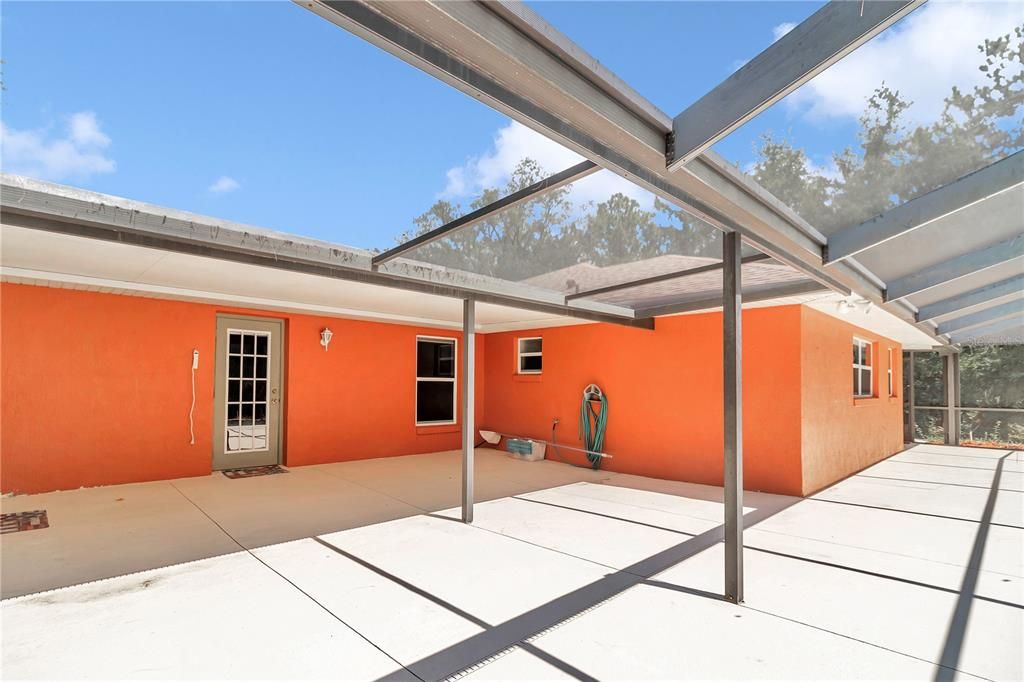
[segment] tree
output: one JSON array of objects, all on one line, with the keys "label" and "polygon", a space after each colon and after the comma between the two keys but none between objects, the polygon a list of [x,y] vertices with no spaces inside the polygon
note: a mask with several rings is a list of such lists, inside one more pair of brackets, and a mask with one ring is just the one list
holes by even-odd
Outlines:
[{"label": "tree", "polygon": [[660,225],[665,228],[664,237],[669,243],[667,250],[672,253],[688,255],[713,257],[717,258],[721,257],[721,232],[707,223],[697,218],[686,211],[655,197],[654,208]]},{"label": "tree", "polygon": [[[859,149],[846,148],[832,157],[837,173],[831,178],[816,172],[805,153],[788,140],[763,137],[752,172],[759,182],[826,234],[861,222],[1024,148],[1024,67],[1024,26],[1009,33],[978,46],[984,60],[979,69],[986,74],[986,83],[967,93],[953,86],[937,121],[907,129],[901,120],[909,105],[896,91],[882,84],[870,97],[860,122]],[[1024,408],[1024,345],[985,345],[965,348],[961,356],[961,397],[963,406]],[[1024,444],[1024,419],[1020,414],[965,410],[960,413],[961,428],[966,439],[1005,444]],[[915,398],[918,406],[945,404],[941,360],[934,354],[915,354]],[[920,437],[941,439],[942,413],[937,410],[919,410],[915,433]]]},{"label": "tree", "polygon": [[[967,93],[953,87],[936,122],[908,127],[903,120],[910,103],[883,82],[868,99],[860,123],[857,148],[849,147],[831,156],[836,172],[824,174],[788,139],[764,135],[759,144],[750,175],[824,234],[858,223],[938,187],[1024,147],[1024,128],[1020,114],[1024,101],[1024,26],[979,45],[986,82]],[[415,251],[410,257],[469,271],[518,281],[585,261],[600,266],[650,258],[667,253],[719,256],[720,236],[716,230],[682,210],[655,198],[653,210],[644,209],[637,201],[619,193],[602,202],[580,206],[571,201],[571,187],[564,187],[497,215],[470,229]],[[487,188],[466,207],[440,200],[415,220],[415,228],[398,239],[403,241],[540,180],[547,173],[534,160],[522,159],[504,188]]]},{"label": "tree", "polygon": [[[961,429],[961,441],[1000,447],[1014,446],[1018,448],[1024,446],[1024,414],[986,409],[1024,408],[1024,345],[985,344],[965,346],[960,353],[960,406],[965,409],[957,411]],[[938,353],[914,352],[914,404],[925,408],[916,410],[915,436],[921,439],[940,442],[944,441],[945,390],[944,361]],[[926,409],[936,405],[941,409]]]},{"label": "tree", "polygon": [[907,128],[902,119],[911,103],[883,83],[873,93],[860,120],[859,149],[845,148],[831,157],[837,174],[826,177],[811,164],[804,151],[795,147],[789,139],[765,135],[760,142],[752,172],[755,179],[825,234],[863,221],[991,163],[1024,147],[1024,126],[1020,112],[1024,104],[1024,27],[1016,27],[1014,31],[977,46],[984,59],[979,68],[986,76],[986,83],[966,93],[953,86],[936,121]]},{"label": "tree", "polygon": [[[492,216],[472,227],[410,252],[410,258],[448,267],[513,280],[521,280],[573,263],[573,254],[562,247],[575,233],[574,226],[578,219],[569,200],[570,187],[563,187],[540,195],[535,199]],[[487,188],[464,210],[448,201],[440,200],[414,220],[415,230],[399,235],[399,243],[449,222],[462,214],[485,206],[506,195],[532,185],[544,177],[544,170],[532,159],[524,159],[516,166],[505,188]]]},{"label": "tree", "polygon": [[1004,408],[1024,408],[1024,345],[974,345],[964,347],[960,355],[961,385],[961,403],[965,406]]},{"label": "tree", "polygon": [[[656,199],[654,210],[645,210],[637,200],[617,192],[605,201],[580,205],[571,202],[572,187],[568,186],[547,192],[524,204],[499,212],[471,228],[457,232],[450,237],[419,248],[409,253],[410,258],[448,267],[518,281],[580,263],[604,266],[646,259],[669,253],[695,255],[713,255],[718,241],[718,231],[684,212]],[[399,243],[443,225],[463,214],[490,204],[504,196],[536,183],[548,174],[533,159],[525,158],[518,164],[504,188],[486,188],[464,209],[446,200],[440,200],[414,220],[415,228],[398,236]]]},{"label": "tree", "polygon": [[[1009,408],[1024,408],[1024,345],[976,345],[964,347],[960,355],[960,388],[961,406],[968,407]],[[1024,414],[1016,413],[964,410],[961,414],[961,430],[964,439],[980,442],[1024,445]]]},{"label": "tree", "polygon": [[[953,86],[936,121],[907,127],[903,119],[911,103],[883,82],[872,94],[859,121],[858,145],[832,155],[835,173],[823,174],[790,139],[762,136],[750,174],[764,187],[825,234],[859,223],[1024,148],[1024,26],[1009,33],[979,45],[986,82],[966,93]],[[564,187],[488,219],[476,227],[417,250],[410,256],[433,263],[512,280],[521,280],[583,262],[603,266],[646,259],[670,253],[719,257],[721,250],[718,231],[684,211],[655,198],[653,211],[621,193],[605,201],[581,206],[571,201],[571,187]],[[965,349],[961,359],[963,405],[970,406],[1024,407],[1024,346],[981,346]],[[522,159],[504,188],[487,188],[465,208],[447,201],[439,201],[415,220],[415,228],[398,239],[404,241],[540,180],[546,173],[534,160]],[[1024,442],[1024,420],[1001,413],[968,411],[963,414],[964,429],[1005,442]],[[919,405],[943,405],[942,368],[936,356],[915,354],[916,397]],[[933,437],[941,431],[941,411],[921,411],[925,424],[916,425],[918,432]]]}]

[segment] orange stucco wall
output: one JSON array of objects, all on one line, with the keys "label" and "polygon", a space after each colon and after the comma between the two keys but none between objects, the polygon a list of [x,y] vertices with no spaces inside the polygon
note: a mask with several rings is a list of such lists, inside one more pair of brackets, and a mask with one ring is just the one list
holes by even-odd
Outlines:
[{"label": "orange stucco wall", "polygon": [[[207,474],[211,471],[213,382],[216,314],[221,311],[285,319],[284,460],[290,466],[454,449],[461,443],[458,426],[414,427],[415,335],[424,334],[461,338],[461,334],[449,331],[303,315],[277,314],[208,305],[4,283],[0,287],[0,478],[3,492],[32,492]],[[189,445],[188,420],[192,348],[200,350],[195,417],[196,446]],[[319,331],[328,325],[335,333],[328,353],[319,344]],[[484,406],[483,382],[478,380],[478,414]],[[478,367],[483,365],[485,345],[478,342]]]},{"label": "orange stucco wall", "polygon": [[[717,485],[722,483],[722,324],[720,312],[657,319],[655,332],[595,324],[486,335],[486,428],[537,438],[550,439],[552,418],[559,418],[558,442],[579,446],[577,428],[582,389],[595,382],[609,395],[609,418],[605,450],[615,456],[602,464],[613,471]],[[800,408],[800,306],[748,309],[743,312],[744,376],[745,487],[799,495],[802,490]],[[543,336],[544,370],[541,376],[521,376],[516,373],[515,339],[522,336]],[[582,463],[582,455],[563,451],[565,458]],[[558,457],[549,449],[549,459]]]},{"label": "orange stucco wall", "polygon": [[[32,492],[207,474],[211,471],[214,351],[217,312],[242,313],[285,320],[284,462],[290,466],[456,449],[461,440],[458,426],[416,428],[414,421],[415,336],[421,334],[460,338],[456,331],[239,309],[218,306],[3,283],[0,287],[0,482],[3,492]],[[478,336],[477,426],[549,440],[554,417],[561,421],[555,434],[560,442],[578,446],[577,425],[582,388],[599,383],[611,400],[604,466],[613,471],[716,485],[722,482],[722,421],[721,314],[709,313],[658,319],[655,332],[594,324]],[[889,347],[899,359],[900,345],[804,306],[784,306],[744,310],[744,464],[746,489],[799,495],[814,492],[899,450],[903,443],[901,398],[885,396]],[[856,335],[876,343],[876,399],[853,400],[851,382],[851,340]],[[515,343],[521,335],[544,338],[544,373],[536,377],[516,374]],[[195,417],[196,446],[188,445],[191,349],[200,350]],[[335,331],[328,353],[317,342],[324,325]],[[563,457],[582,463],[582,455],[563,450]],[[895,386],[901,388],[900,363],[896,362]]]},{"label": "orange stucco wall", "polygon": [[[902,348],[898,343],[805,306],[802,311],[801,355],[802,375],[802,446],[803,494],[809,495],[900,450],[903,444],[902,377]],[[855,336],[872,342],[875,360],[873,370],[874,398],[854,399],[852,395],[852,340]],[[895,396],[888,396],[887,370],[892,349]]]}]

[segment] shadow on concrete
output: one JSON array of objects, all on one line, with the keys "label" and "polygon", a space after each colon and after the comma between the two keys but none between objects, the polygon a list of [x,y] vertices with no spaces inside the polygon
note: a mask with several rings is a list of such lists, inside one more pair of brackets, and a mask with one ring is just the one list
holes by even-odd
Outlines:
[{"label": "shadow on concrete", "polygon": [[999,485],[1005,460],[1014,453],[1010,452],[999,458],[993,477],[991,487],[975,538],[941,654],[937,671],[934,678],[936,682],[951,682],[955,677],[967,631],[969,619],[992,519],[999,490]]},{"label": "shadow on concrete", "polygon": [[[517,646],[552,664],[577,679],[590,680],[594,678],[586,673],[541,651],[528,640],[592,609],[656,575],[724,541],[724,527],[720,525],[624,568],[607,574],[602,578],[499,624],[489,624],[439,599],[434,595],[395,576],[319,538],[314,538],[321,544],[417,594],[477,624],[485,630],[406,666],[407,670],[423,680],[440,680],[471,667],[513,647]],[[792,497],[781,505],[753,510],[744,515],[744,527],[751,527],[799,501]],[[719,600],[723,596],[694,589],[692,593]]]},{"label": "shadow on concrete", "polygon": [[[444,599],[403,579],[396,575],[377,566],[318,537],[314,537],[313,540],[353,562],[398,585],[413,593],[486,630],[494,626]],[[595,678],[562,660],[542,650],[528,642],[519,642],[519,647],[576,679],[597,682]],[[421,680],[429,679],[421,676],[417,670],[405,668]],[[451,520],[457,519],[430,514],[429,516]]]}]

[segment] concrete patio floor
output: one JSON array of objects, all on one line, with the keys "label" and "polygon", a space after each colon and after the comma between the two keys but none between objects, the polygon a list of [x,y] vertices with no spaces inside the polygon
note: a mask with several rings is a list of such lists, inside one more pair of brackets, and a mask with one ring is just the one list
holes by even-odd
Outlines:
[{"label": "concrete patio floor", "polygon": [[555,462],[523,463],[485,449],[477,453],[476,520],[470,527],[457,521],[459,454],[454,452],[294,468],[287,474],[235,480],[213,476],[5,498],[3,512],[47,509],[51,528],[2,536],[1,671],[4,678],[308,678],[437,680],[457,676],[473,679],[1020,679],[1024,673],[1024,455],[1007,451],[919,445],[807,499],[752,493],[745,495],[747,600],[741,607],[722,601],[721,489],[569,467]]}]

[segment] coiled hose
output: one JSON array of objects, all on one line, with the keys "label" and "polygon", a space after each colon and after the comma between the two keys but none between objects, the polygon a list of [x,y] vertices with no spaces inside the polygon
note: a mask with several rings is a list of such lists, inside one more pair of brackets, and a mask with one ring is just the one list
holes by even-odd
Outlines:
[{"label": "coiled hose", "polygon": [[590,384],[584,389],[580,412],[579,429],[579,437],[584,442],[586,450],[591,451],[586,454],[592,469],[599,469],[603,458],[595,453],[602,452],[608,417],[608,402],[607,398],[596,384]]}]

